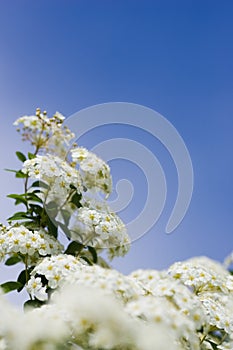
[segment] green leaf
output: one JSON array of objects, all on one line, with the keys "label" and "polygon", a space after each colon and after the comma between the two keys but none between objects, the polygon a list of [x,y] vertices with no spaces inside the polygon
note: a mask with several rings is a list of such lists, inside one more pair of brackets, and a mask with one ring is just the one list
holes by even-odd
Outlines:
[{"label": "green leaf", "polygon": [[37,217],[35,221],[35,219],[32,221],[22,221],[21,224],[28,228],[30,230],[40,230],[41,228],[40,222],[39,221]]},{"label": "green leaf", "polygon": [[77,188],[72,184],[69,185],[70,189],[77,190]]},{"label": "green leaf", "polygon": [[58,232],[58,230],[57,225],[56,227],[50,219],[48,222],[48,225],[49,233],[51,233],[51,235],[55,238],[57,238]]},{"label": "green leaf", "polygon": [[83,245],[75,241],[72,241],[68,246],[65,252],[63,253],[75,256],[76,255],[85,247]]},{"label": "green leaf", "polygon": [[22,261],[20,257],[17,255],[10,257],[5,261],[5,265],[10,266],[17,264],[17,263]]},{"label": "green leaf", "polygon": [[91,254],[93,259],[93,263],[95,263],[95,265],[98,261],[98,256],[96,251],[94,247],[88,246],[88,248],[87,246],[88,250]]},{"label": "green leaf", "polygon": [[43,209],[41,206],[35,204],[31,204],[29,205],[31,209],[36,215],[40,215],[41,216]]},{"label": "green leaf", "polygon": [[21,283],[13,281],[8,281],[10,282],[6,282],[0,285],[4,292],[5,293],[7,293],[20,288],[21,287]]},{"label": "green leaf", "polygon": [[27,272],[26,270],[22,270],[18,276],[17,281],[19,283],[20,283],[19,289],[18,287],[17,290],[19,293],[24,287],[27,281],[27,279],[30,275],[31,271],[35,268],[33,266],[28,269],[27,268]]},{"label": "green leaf", "polygon": [[31,218],[27,215],[27,213],[26,212],[18,212],[14,214],[14,215],[7,219],[8,221],[21,220],[26,219],[24,218],[29,219]]},{"label": "green leaf", "polygon": [[17,179],[18,178],[25,178],[29,175],[23,173],[22,170],[5,169],[3,170],[10,172],[14,172]]},{"label": "green leaf", "polygon": [[75,192],[71,199],[71,202],[78,208],[79,208],[83,205],[80,204],[80,200],[82,199],[82,195],[76,192],[76,194]]},{"label": "green leaf", "polygon": [[91,260],[84,255],[81,255],[80,258],[81,258],[87,262],[91,267],[92,265],[94,264],[90,261]]},{"label": "green leaf", "polygon": [[36,202],[43,203],[42,199],[35,194],[35,190],[34,192],[28,192],[24,195],[28,198],[26,199]]},{"label": "green leaf", "polygon": [[16,154],[16,155],[21,162],[25,162],[27,160],[26,156],[22,153],[17,151]]},{"label": "green leaf", "polygon": [[49,233],[55,237],[56,238],[57,236],[58,224],[54,219],[49,217],[46,213],[43,213],[43,215],[40,221],[41,225],[44,227],[46,227],[47,226],[49,230]]},{"label": "green leaf", "polygon": [[27,277],[26,270],[22,270],[24,271],[21,271],[17,279],[17,283],[18,282],[22,285],[16,290],[19,292],[23,289],[27,281]]},{"label": "green leaf", "polygon": [[49,217],[50,216],[46,216],[46,221],[49,232],[53,237],[57,238],[58,232],[58,228],[55,224]]},{"label": "green leaf", "polygon": [[23,173],[22,170],[19,170],[17,171],[15,176],[17,177],[15,178],[27,178],[28,176],[28,175]]},{"label": "green leaf", "polygon": [[50,187],[45,183],[40,180],[38,182],[38,180],[34,182],[33,183],[31,186],[32,187],[39,187],[46,188],[46,189]]},{"label": "green leaf", "polygon": [[39,300],[35,299],[36,300],[29,300],[24,303],[24,309],[26,310],[28,308],[36,308],[40,307],[46,303]]},{"label": "green leaf", "polygon": [[27,201],[30,200],[36,202],[42,203],[43,202],[40,197],[36,195],[36,193],[40,193],[40,190],[36,190],[32,192],[29,192],[21,194],[11,194],[6,197],[12,198],[16,200],[15,204],[18,204],[22,203],[26,205],[27,205]]},{"label": "green leaf", "polygon": [[23,195],[15,194],[10,194],[6,196],[9,198],[11,198],[16,200],[15,203],[15,205],[22,203],[26,205],[27,205],[27,201],[24,197],[24,193]]},{"label": "green leaf", "polygon": [[28,152],[28,159],[31,159],[29,160],[36,158],[36,155],[30,152]]},{"label": "green leaf", "polygon": [[10,172],[18,173],[17,172],[17,170],[15,170],[6,168],[3,170]]},{"label": "green leaf", "polygon": [[32,187],[40,187],[40,181],[36,180],[38,181],[33,182],[31,186]]}]

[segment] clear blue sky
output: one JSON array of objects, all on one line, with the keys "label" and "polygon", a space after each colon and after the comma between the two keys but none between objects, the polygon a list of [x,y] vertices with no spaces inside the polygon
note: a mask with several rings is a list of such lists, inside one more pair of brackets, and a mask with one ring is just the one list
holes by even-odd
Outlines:
[{"label": "clear blue sky", "polygon": [[[139,268],[163,268],[175,261],[199,255],[207,255],[221,261],[233,248],[233,102],[233,2],[229,0],[222,1],[160,0],[154,1],[104,0],[53,0],[45,1],[1,0],[0,5],[0,63],[1,177],[1,217],[2,221],[15,210],[9,199],[5,199],[5,194],[20,190],[19,183],[9,174],[4,172],[3,168],[15,168],[18,164],[13,152],[23,147],[18,136],[11,124],[19,116],[32,113],[39,106],[51,113],[57,110],[68,116],[85,107],[105,102],[120,101],[137,103],[154,109],[166,117],[176,128],[182,136],[189,150],[194,167],[195,183],[193,198],[187,215],[175,232],[169,237],[163,231],[169,215],[176,185],[176,174],[171,164],[163,159],[168,154],[161,152],[162,161],[168,173],[168,185],[171,195],[171,201],[156,227],[134,244],[128,256],[115,262],[114,266],[124,272]],[[149,136],[143,134],[144,142],[150,144]],[[92,144],[92,138],[84,142]],[[120,171],[126,170],[122,164]],[[143,199],[143,184],[141,195]]]}]

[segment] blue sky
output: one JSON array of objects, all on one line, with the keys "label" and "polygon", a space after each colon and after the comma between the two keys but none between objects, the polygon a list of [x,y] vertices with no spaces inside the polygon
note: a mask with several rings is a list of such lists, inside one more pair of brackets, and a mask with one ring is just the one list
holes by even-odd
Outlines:
[{"label": "blue sky", "polygon": [[[20,184],[9,174],[4,172],[3,168],[13,168],[19,166],[13,152],[17,149],[25,149],[11,123],[19,116],[32,113],[39,106],[51,113],[57,110],[68,116],[86,107],[105,102],[120,101],[136,103],[152,108],[167,118],[175,127],[183,138],[192,158],[195,180],[192,202],[184,220],[172,235],[165,235],[164,229],[174,202],[177,183],[175,169],[168,155],[158,143],[153,144],[148,134],[134,135],[143,143],[157,152],[168,178],[168,202],[158,224],[145,236],[133,244],[131,251],[126,258],[117,260],[112,265],[126,273],[137,268],[164,268],[175,261],[199,255],[206,255],[221,261],[233,248],[233,158],[232,154],[233,144],[233,1],[166,0],[144,1],[127,0],[107,1],[72,0],[36,1],[11,0],[6,2],[0,0],[0,59],[1,181],[1,221],[15,210],[10,200],[5,199],[6,194],[20,190]],[[143,179],[131,210],[137,211],[137,204],[144,195]],[[116,171],[134,174],[134,170],[123,163],[115,167]],[[82,139],[85,145],[90,146],[99,138],[99,134]],[[130,210],[124,213],[124,219],[132,214]],[[104,140],[109,130],[102,129]],[[128,133],[123,127],[120,133]]]}]

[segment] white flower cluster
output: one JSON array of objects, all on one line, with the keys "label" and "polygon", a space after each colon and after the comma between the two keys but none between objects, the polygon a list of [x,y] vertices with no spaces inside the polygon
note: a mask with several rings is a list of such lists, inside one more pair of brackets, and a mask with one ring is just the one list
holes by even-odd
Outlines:
[{"label": "white flower cluster", "polygon": [[17,126],[22,124],[22,130],[19,129],[17,130],[22,132],[22,136],[24,141],[29,141],[32,145],[36,147],[36,150],[43,150],[51,154],[56,154],[62,158],[66,156],[67,151],[69,143],[75,136],[67,127],[63,127],[62,123],[65,118],[57,111],[52,118],[48,118],[46,111],[42,113],[38,108],[35,115],[29,116],[25,116],[21,117],[14,122],[14,125]]},{"label": "white flower cluster", "polygon": [[[112,182],[109,166],[94,154],[81,147],[71,148],[71,163],[66,160],[69,141],[74,137],[70,130],[62,126],[64,117],[58,113],[51,118],[37,109],[36,115],[19,118],[14,125],[23,124],[22,134],[24,140],[29,140],[36,148],[34,155],[24,162],[22,172],[32,179],[41,180],[41,191],[33,191],[35,184],[28,189],[28,178],[25,179],[25,194],[11,197],[26,204],[26,223],[7,227],[0,225],[0,259],[9,258],[5,264],[17,263],[20,259],[25,265],[25,285],[30,297],[28,304],[44,305],[37,309],[31,310],[22,315],[7,304],[0,293],[1,318],[0,323],[0,350],[58,350],[63,349],[76,350],[233,350],[233,276],[219,263],[203,257],[175,263],[166,270],[160,272],[155,270],[136,270],[127,277],[114,270],[96,265],[91,265],[89,256],[101,263],[101,259],[95,259],[95,254],[106,248],[110,258],[124,255],[128,250],[131,243],[122,220],[106,204],[106,199],[101,202],[94,199],[96,193],[102,191],[108,196],[112,190]],[[57,232],[55,224],[59,225],[71,240],[78,242],[71,242],[66,251],[77,256],[62,254],[64,248],[56,239],[49,235],[50,230]],[[3,290],[15,288],[11,281],[2,285]],[[225,260],[225,267],[233,263],[232,255]],[[44,200],[40,208],[33,201],[33,197],[36,201]],[[28,228],[37,226],[43,222],[41,229],[32,230]],[[41,150],[51,153],[46,155],[38,155]],[[18,152],[19,159],[24,160],[24,156]]]},{"label": "white flower cluster", "polygon": [[80,343],[82,349],[106,349],[139,350],[178,350],[168,329],[161,325],[156,326],[147,324],[142,320],[132,318],[127,312],[121,303],[109,295],[107,295],[101,291],[88,288],[75,286],[73,287],[69,286],[62,290],[61,294],[56,295],[54,302],[57,307],[69,315],[67,318],[73,332],[74,339]]},{"label": "white flower cluster", "polygon": [[[78,170],[71,166],[66,162],[57,157],[48,155],[43,157],[39,155],[34,158],[24,162],[22,171],[32,179],[38,179],[49,185],[48,189],[43,189],[43,197],[45,205],[51,202],[55,202],[58,208],[67,209],[73,217],[73,226],[71,230],[73,234],[72,238],[86,245],[90,245],[98,249],[108,248],[109,256],[111,259],[115,256],[124,256],[128,251],[130,246],[130,242],[125,225],[117,215],[106,205],[92,201],[83,200],[83,205],[89,205],[76,211],[72,205],[67,204],[69,197],[72,192],[71,185],[75,187],[80,194],[84,195],[84,187],[85,179],[80,174]],[[101,160],[101,164],[105,163]]]},{"label": "white flower cluster", "polygon": [[31,277],[27,284],[27,289],[30,295],[34,298],[36,298],[42,301],[48,299],[48,294],[46,293],[46,289],[42,282],[41,276],[44,276],[48,282],[48,288],[54,289],[61,285],[64,281],[65,277],[73,271],[77,270],[78,267],[80,271],[83,265],[84,266],[82,262],[71,255],[60,254],[58,255],[44,258],[33,270],[31,274]]},{"label": "white flower cluster", "polygon": [[[46,293],[50,293],[50,304],[33,311],[34,315],[38,315],[45,320],[48,313],[48,319],[59,318],[64,324],[64,328],[69,330],[69,342],[76,348],[95,350],[106,349],[113,350],[117,349],[130,350],[154,349],[205,350],[226,350],[232,349],[233,319],[232,313],[233,307],[233,277],[219,264],[205,258],[199,258],[174,264],[167,271],[143,270],[138,270],[126,276],[114,270],[102,268],[96,265],[89,266],[82,260],[69,255],[61,254],[55,257],[46,257],[35,267],[27,284],[27,288],[32,298],[43,300],[49,299]],[[215,276],[214,288],[208,277],[204,278],[203,269],[207,269],[211,277]],[[189,282],[191,278],[184,278],[185,272],[190,277],[185,266],[192,271],[194,277],[191,287]],[[142,336],[142,328],[148,339]],[[200,273],[203,283],[200,287]],[[56,290],[52,295],[49,289]],[[45,336],[43,340],[46,344],[47,340]],[[197,285],[198,289],[193,287]]]},{"label": "white flower cluster", "polygon": [[[36,116],[27,116],[19,118],[15,123],[15,125],[23,124],[23,135],[24,139],[28,139],[36,148],[35,157],[24,161],[22,171],[25,174],[31,179],[39,180],[40,192],[36,194],[43,202],[46,212],[54,224],[62,229],[67,236],[85,245],[91,246],[99,250],[107,249],[110,260],[115,256],[123,256],[128,252],[130,245],[130,240],[125,226],[119,217],[114,213],[110,209],[107,205],[99,203],[95,205],[88,203],[87,195],[94,196],[97,192],[102,191],[108,196],[112,190],[112,180],[109,166],[101,159],[93,153],[82,147],[71,148],[71,162],[68,161],[68,153],[63,158],[56,141],[62,143],[61,138],[66,143],[74,136],[69,130],[62,127],[64,117],[57,112],[52,118],[48,118],[46,113],[37,110]],[[53,143],[54,151],[44,155],[36,154],[42,150],[49,151],[49,148]],[[75,168],[78,164],[79,169]],[[58,150],[56,153],[56,146]]]},{"label": "white flower cluster", "polygon": [[68,274],[62,284],[68,284],[72,286],[76,284],[78,285],[103,291],[105,294],[114,295],[118,298],[117,299],[124,303],[137,298],[141,295],[145,295],[145,290],[141,284],[135,280],[127,276],[123,275],[116,270],[103,268],[97,265],[92,266],[86,266],[80,269],[79,267],[74,273]]},{"label": "white flower cluster", "polygon": [[[202,257],[188,260],[189,261],[175,263],[168,270],[168,274],[175,280],[180,282],[189,288],[197,297],[201,301],[206,320],[203,326],[203,340],[202,345],[204,349],[228,349],[228,344],[233,333],[233,282],[233,278],[229,273],[222,265],[207,258]],[[225,342],[226,346],[225,348],[218,336],[224,332],[223,340],[228,338],[228,342]],[[208,340],[211,340],[217,347],[210,347]]]},{"label": "white flower cluster", "polygon": [[112,190],[112,179],[110,173],[110,169],[108,165],[104,161],[98,157],[93,153],[82,147],[78,147],[71,150],[71,154],[73,161],[79,164],[85,186],[86,188],[91,189],[100,190],[109,195]]},{"label": "white flower cluster", "polygon": [[179,349],[186,349],[199,350],[199,346],[200,342],[195,328],[195,324],[184,315],[177,310],[172,303],[162,297],[146,296],[148,297],[140,297],[136,300],[132,301],[127,304],[126,309],[129,313],[133,317],[142,319],[146,321],[151,324],[159,325],[159,324],[168,329],[172,335]]},{"label": "white flower cluster", "polygon": [[88,266],[82,259],[78,259],[70,255],[60,254],[60,255],[44,258],[34,269],[31,274],[31,277],[27,285],[27,289],[31,296],[40,300],[44,300],[48,299],[48,295],[46,295],[44,287],[42,283],[42,277],[45,277],[48,282],[48,288],[55,289],[65,284],[76,285],[74,284],[102,290],[111,295],[114,294],[120,299],[125,302],[145,293],[141,284],[129,277],[123,275],[115,270],[103,268],[97,265],[92,266]]},{"label": "white flower cluster", "polygon": [[107,248],[108,250],[109,258],[111,259],[115,256],[121,256],[125,255],[128,251],[130,247],[130,240],[125,226],[121,219],[113,212],[111,212],[109,207],[105,206],[105,208],[99,209],[91,207],[84,207],[80,208],[76,217],[75,224],[72,229],[73,235],[73,240],[77,239],[85,245],[89,245],[99,249]]},{"label": "white flower cluster", "polygon": [[169,301],[172,305],[169,307],[177,309],[176,311],[189,318],[194,324],[196,330],[200,329],[206,320],[204,310],[201,302],[195,294],[191,292],[191,290],[168,275],[166,271],[162,272],[157,271],[153,270],[138,270],[129,275],[139,281],[150,294],[157,298],[163,297]]},{"label": "white flower cluster", "polygon": [[12,226],[6,227],[2,225],[0,228],[0,257],[4,259],[7,255],[12,256],[16,255],[18,253],[29,256],[31,260],[36,261],[40,256],[53,255],[59,254],[63,249],[63,247],[56,239],[49,235],[43,230],[36,231],[32,231],[28,229],[23,225],[17,226]]},{"label": "white flower cluster", "polygon": [[200,259],[199,262],[197,259],[193,261],[192,260],[185,262],[178,262],[171,266],[168,271],[171,276],[176,280],[179,280],[187,286],[193,289],[194,293],[198,294],[205,291],[221,291],[225,292],[226,288],[225,284],[228,273],[222,266],[220,271],[220,268],[217,264],[217,262],[213,268],[213,263],[205,259],[204,262]]},{"label": "white flower cluster", "polygon": [[41,181],[46,183],[48,187],[47,191],[44,191],[44,197],[46,198],[46,202],[53,200],[59,203],[63,203],[67,197],[71,190],[70,185],[75,186],[80,194],[83,190],[82,181],[78,170],[71,166],[65,161],[58,157],[49,155],[43,156],[38,155],[32,159],[26,160],[23,164],[22,172],[28,175],[32,179],[37,179]]}]

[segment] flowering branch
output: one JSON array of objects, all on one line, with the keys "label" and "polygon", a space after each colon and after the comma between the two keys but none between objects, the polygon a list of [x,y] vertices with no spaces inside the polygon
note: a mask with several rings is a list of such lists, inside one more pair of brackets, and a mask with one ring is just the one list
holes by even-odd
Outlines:
[{"label": "flowering branch", "polygon": [[[154,270],[138,270],[126,276],[110,268],[108,264],[100,255],[103,250],[107,251],[110,260],[118,256],[123,256],[129,251],[130,241],[125,225],[119,217],[108,205],[106,199],[112,191],[112,181],[109,167],[104,161],[88,150],[75,144],[69,146],[75,136],[69,129],[63,126],[64,117],[58,112],[50,118],[38,108],[35,115],[21,117],[14,123],[22,135],[23,141],[29,141],[35,150],[26,156],[20,152],[15,152],[22,165],[21,170],[12,170],[17,178],[24,179],[24,192],[20,194],[12,194],[8,196],[24,209],[12,215],[8,220],[8,225],[0,224],[0,258],[8,267],[22,262],[25,266],[15,281],[10,281],[0,284],[3,292],[28,290],[29,298],[24,305],[28,312],[22,313],[13,309],[0,294],[1,319],[0,326],[0,349],[8,350],[12,349],[23,350],[46,349],[59,350],[64,349],[107,350],[226,350],[233,349],[233,277],[226,268],[233,262],[233,254],[226,259],[226,266],[206,258],[194,258],[187,261],[175,263],[166,270],[161,272]],[[66,237],[68,244],[63,245],[59,239]],[[98,196],[99,191],[105,195],[105,200]]]}]

